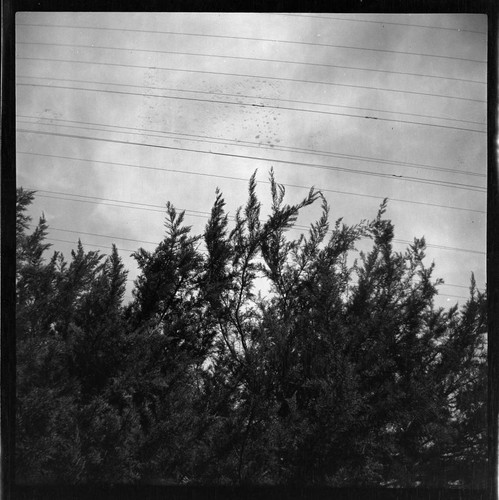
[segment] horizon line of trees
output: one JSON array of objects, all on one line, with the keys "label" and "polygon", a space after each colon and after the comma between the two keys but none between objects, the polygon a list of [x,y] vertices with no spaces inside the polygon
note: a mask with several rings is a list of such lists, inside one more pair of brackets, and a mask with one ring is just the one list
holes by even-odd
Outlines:
[{"label": "horizon line of trees", "polygon": [[[417,239],[402,252],[393,251],[394,226],[385,216],[386,199],[374,219],[350,225],[329,222],[330,207],[321,193],[312,189],[302,201],[291,206],[284,202],[285,190],[270,171],[271,211],[264,222],[260,221],[261,204],[256,195],[255,173],[249,181],[248,200],[237,212],[230,228],[223,195],[218,191],[203,235],[194,235],[172,203],[166,203],[165,234],[153,252],[140,248],[133,254],[139,269],[130,304],[123,305],[127,273],[114,243],[110,255],[85,250],[80,241],[68,260],[58,251],[48,258],[47,223],[43,214],[33,232],[28,233],[30,218],[26,212],[36,192],[17,189],[16,314],[17,356],[16,471],[18,483],[118,483],[151,482],[170,484],[300,484],[341,486],[446,487],[485,487],[487,474],[486,415],[486,342],[487,320],[486,294],[478,291],[472,274],[468,302],[444,310],[433,305],[441,280],[433,278],[434,264],[425,266],[425,239]],[[293,240],[287,232],[303,207],[320,201],[323,212],[306,233]],[[358,240],[365,237],[372,239],[371,249],[348,262]],[[266,297],[256,292],[255,279],[264,278],[271,292]],[[206,256],[198,249],[202,241],[206,248]]]}]

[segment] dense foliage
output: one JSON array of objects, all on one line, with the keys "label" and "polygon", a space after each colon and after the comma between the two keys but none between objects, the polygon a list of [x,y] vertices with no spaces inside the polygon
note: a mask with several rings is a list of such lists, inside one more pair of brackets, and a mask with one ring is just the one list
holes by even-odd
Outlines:
[{"label": "dense foliage", "polygon": [[[26,212],[36,193],[19,188],[17,204],[17,433],[16,470],[18,482],[123,482],[150,481],[167,483],[380,485],[403,486],[479,486],[485,484],[486,298],[471,281],[469,300],[460,308],[438,309],[432,304],[440,282],[424,263],[425,239],[416,239],[403,253],[392,250],[393,224],[384,218],[385,202],[374,219],[350,227],[339,220],[330,227],[329,207],[321,194],[312,190],[299,205],[284,204],[284,187],[276,183],[271,172],[272,208],[262,222],[254,175],[250,180],[248,202],[238,210],[231,228],[222,195],[218,190],[203,236],[193,236],[181,213],[167,203],[164,238],[152,253],[141,248],[133,254],[140,270],[129,305],[123,305],[127,274],[114,244],[109,256],[84,249],[80,241],[68,261],[58,251],[47,261],[47,225],[43,216],[32,233]],[[295,222],[301,208],[316,202],[322,203],[322,216],[300,238],[291,240],[287,231]],[[350,257],[359,238],[371,238],[371,250],[352,262]],[[261,296],[257,279],[266,280],[270,293]]]}]

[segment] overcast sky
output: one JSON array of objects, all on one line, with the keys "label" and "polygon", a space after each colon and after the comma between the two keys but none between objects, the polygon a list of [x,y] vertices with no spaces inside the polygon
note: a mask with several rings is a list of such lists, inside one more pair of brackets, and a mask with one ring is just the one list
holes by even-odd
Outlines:
[{"label": "overcast sky", "polygon": [[[79,236],[87,249],[107,252],[115,241],[133,280],[137,271],[129,252],[141,246],[152,250],[163,236],[164,206],[167,201],[186,211],[186,219],[196,234],[202,232],[218,186],[223,191],[230,214],[245,201],[249,176],[257,168],[258,193],[268,209],[268,172],[272,165],[278,182],[287,184],[288,203],[300,200],[312,185],[322,190],[330,204],[332,221],[341,216],[349,225],[375,216],[383,197],[389,198],[387,216],[395,223],[396,250],[402,251],[414,237],[425,236],[428,245],[427,264],[436,261],[435,277],[444,278],[436,304],[447,307],[467,297],[470,275],[474,271],[480,290],[485,287],[486,209],[486,17],[482,15],[420,15],[128,13],[17,13],[17,185],[39,191],[31,212],[35,220],[45,211],[54,248],[69,256]],[[321,213],[319,204],[304,210],[297,224],[307,225]],[[368,250],[369,242],[361,242],[357,247]]]}]

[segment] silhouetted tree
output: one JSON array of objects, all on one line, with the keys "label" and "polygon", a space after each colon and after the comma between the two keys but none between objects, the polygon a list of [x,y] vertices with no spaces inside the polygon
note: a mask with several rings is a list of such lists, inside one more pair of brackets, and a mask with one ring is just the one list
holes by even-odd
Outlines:
[{"label": "silhouetted tree", "polygon": [[[18,189],[17,216],[17,475],[20,482],[109,482],[158,481],[174,483],[236,483],[416,486],[476,486],[485,483],[486,295],[478,291],[472,275],[469,301],[446,311],[433,305],[441,280],[433,279],[434,265],[425,266],[425,240],[416,238],[402,253],[393,250],[394,226],[385,216],[386,199],[374,219],[349,226],[340,219],[330,225],[330,208],[321,193],[312,189],[297,205],[284,204],[285,190],[270,171],[271,208],[264,220],[256,191],[256,173],[250,178],[247,203],[237,211],[231,228],[222,193],[217,189],[211,214],[202,235],[194,235],[172,203],[166,205],[165,235],[152,252],[141,248],[133,253],[139,268],[131,304],[122,307],[127,275],[114,244],[108,256],[85,249],[79,240],[68,261],[57,251],[46,261],[48,227],[43,215],[31,233],[27,210],[36,193]],[[305,234],[291,239],[289,232],[301,210],[321,199],[322,213]],[[371,239],[371,249],[353,259],[359,239]],[[258,291],[263,281],[269,293]]]}]

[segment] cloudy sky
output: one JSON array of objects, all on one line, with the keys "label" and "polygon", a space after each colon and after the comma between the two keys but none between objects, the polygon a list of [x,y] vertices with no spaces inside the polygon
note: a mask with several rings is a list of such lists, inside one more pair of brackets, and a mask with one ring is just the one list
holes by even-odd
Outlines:
[{"label": "cloudy sky", "polygon": [[[18,13],[16,17],[17,55],[17,184],[39,191],[31,212],[36,221],[43,210],[50,226],[51,244],[67,256],[80,237],[87,250],[108,251],[115,241],[133,280],[137,271],[130,253],[140,246],[152,250],[163,236],[164,204],[169,201],[186,212],[186,219],[196,234],[202,232],[217,186],[223,191],[230,214],[245,201],[249,176],[257,168],[258,193],[268,209],[268,172],[273,166],[277,180],[287,186],[288,203],[300,200],[312,185],[322,190],[330,204],[332,220],[342,216],[347,224],[374,217],[384,196],[390,199],[387,215],[395,224],[396,250],[402,251],[414,237],[425,236],[428,245],[427,264],[436,261],[436,276],[444,279],[436,305],[448,306],[465,300],[472,271],[481,290],[485,285],[486,211],[486,17],[481,15],[420,15],[128,13]],[[304,210],[297,224],[308,225],[320,212],[319,204]],[[369,242],[360,242],[359,249],[369,249]],[[298,237],[299,228],[289,234]],[[131,280],[126,297],[130,300]]]}]

